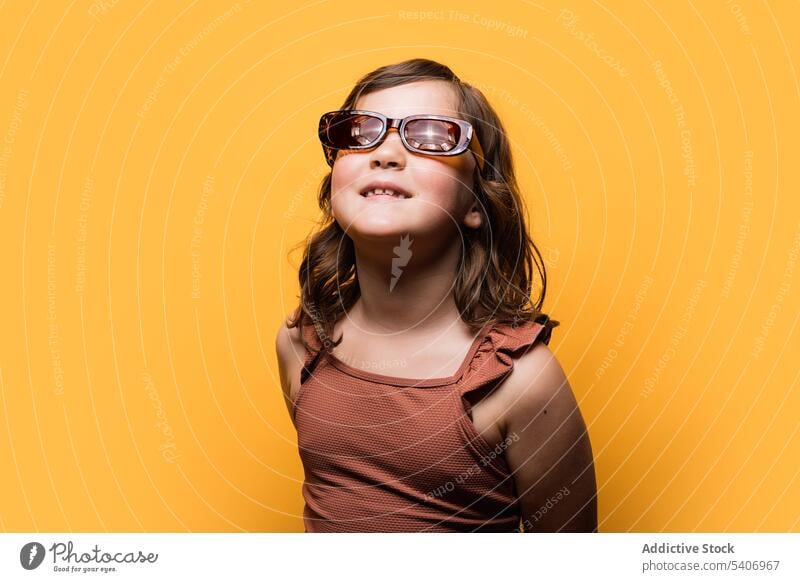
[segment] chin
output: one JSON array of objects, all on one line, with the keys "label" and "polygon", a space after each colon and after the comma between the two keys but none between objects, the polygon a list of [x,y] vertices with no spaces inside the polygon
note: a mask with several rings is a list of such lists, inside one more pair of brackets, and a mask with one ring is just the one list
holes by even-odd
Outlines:
[{"label": "chin", "polygon": [[365,221],[358,221],[350,225],[346,232],[354,241],[377,242],[387,242],[393,245],[397,245],[401,236],[408,234],[411,230],[409,226],[397,221],[388,222]]}]

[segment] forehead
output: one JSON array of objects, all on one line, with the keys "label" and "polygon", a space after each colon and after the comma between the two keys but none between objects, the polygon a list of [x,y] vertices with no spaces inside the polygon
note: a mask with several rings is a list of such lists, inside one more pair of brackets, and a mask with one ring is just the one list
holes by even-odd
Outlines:
[{"label": "forehead", "polygon": [[359,98],[355,105],[356,109],[368,110],[378,112],[393,118],[401,118],[409,115],[422,114],[434,114],[460,117],[457,107],[456,95],[450,84],[445,81],[437,81],[433,80],[409,83],[372,92]]}]

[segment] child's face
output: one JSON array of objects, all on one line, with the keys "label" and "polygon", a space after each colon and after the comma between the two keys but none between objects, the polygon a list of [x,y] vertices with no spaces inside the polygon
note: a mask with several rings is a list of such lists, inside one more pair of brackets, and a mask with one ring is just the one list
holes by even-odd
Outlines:
[{"label": "child's face", "polygon": [[[460,155],[450,157],[432,156],[410,152],[403,145],[397,131],[391,129],[378,147],[365,151],[340,151],[332,170],[331,205],[334,218],[355,242],[386,240],[397,245],[397,237],[407,233],[422,239],[414,244],[416,250],[428,242],[439,247],[456,236],[459,223],[475,229],[480,225],[481,217],[471,188],[476,160],[469,150]],[[401,118],[415,114],[436,114],[462,118],[456,109],[456,96],[445,81],[421,81],[385,89],[368,94],[359,99],[354,108],[382,113],[391,118]],[[411,195],[407,199],[383,196],[368,198],[361,194],[372,181],[389,182]]]}]

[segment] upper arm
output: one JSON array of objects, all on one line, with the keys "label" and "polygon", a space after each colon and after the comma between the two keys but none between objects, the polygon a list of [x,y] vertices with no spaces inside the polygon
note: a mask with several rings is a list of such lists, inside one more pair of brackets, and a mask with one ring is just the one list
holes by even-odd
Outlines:
[{"label": "upper arm", "polygon": [[292,409],[292,400],[299,385],[300,373],[303,363],[304,348],[299,337],[298,328],[289,329],[283,321],[277,332],[275,340],[275,346],[278,364],[280,381],[285,403],[291,417]]},{"label": "upper arm", "polygon": [[524,530],[540,532],[586,532],[597,531],[597,508],[596,485],[592,452],[587,430],[571,387],[559,363],[546,345],[540,342],[515,363],[514,370],[506,382],[509,386],[506,395],[503,428],[508,445],[505,452],[507,463],[511,469],[522,512]]}]

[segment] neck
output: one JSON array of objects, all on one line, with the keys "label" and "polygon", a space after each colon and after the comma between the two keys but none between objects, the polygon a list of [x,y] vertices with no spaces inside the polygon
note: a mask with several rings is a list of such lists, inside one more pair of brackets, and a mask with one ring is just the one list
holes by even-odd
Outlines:
[{"label": "neck", "polygon": [[452,292],[460,256],[460,248],[456,245],[425,252],[421,249],[413,249],[413,239],[407,237],[399,240],[397,245],[377,246],[367,249],[356,249],[356,268],[360,292],[360,296],[348,315],[358,326],[371,331],[389,333],[414,329],[418,332],[443,328],[461,320]]}]

